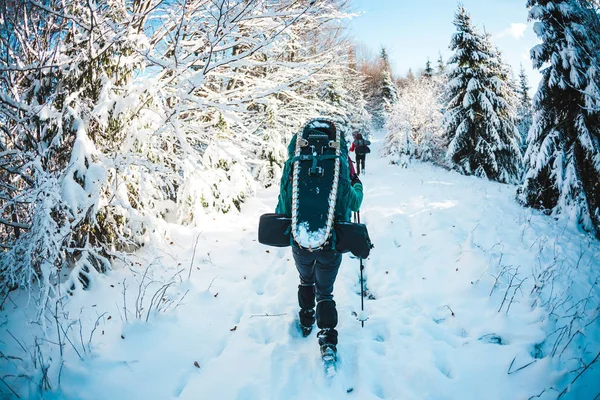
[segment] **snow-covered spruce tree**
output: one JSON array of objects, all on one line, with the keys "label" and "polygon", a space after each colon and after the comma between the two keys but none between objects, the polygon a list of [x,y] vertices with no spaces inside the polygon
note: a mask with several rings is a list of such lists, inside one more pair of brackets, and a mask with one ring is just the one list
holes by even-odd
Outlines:
[{"label": "snow-covered spruce tree", "polygon": [[521,159],[517,130],[514,123],[514,111],[507,96],[508,88],[497,52],[491,47],[485,37],[476,30],[465,8],[460,6],[455,16],[454,24],[457,30],[452,39],[450,47],[454,52],[449,62],[455,66],[449,75],[446,94],[449,101],[443,118],[443,131],[449,143],[447,157],[450,163],[461,173],[483,177],[505,183],[515,183],[519,182]]},{"label": "snow-covered spruce tree", "polygon": [[517,126],[521,135],[521,148],[523,153],[525,153],[527,145],[527,136],[532,123],[532,100],[529,94],[529,88],[528,78],[523,67],[521,66],[518,83],[516,91],[518,97],[517,110]]},{"label": "snow-covered spruce tree", "polygon": [[552,215],[564,214],[576,220],[586,229],[593,231],[600,237],[600,78],[598,74],[600,43],[598,27],[598,15],[589,2],[572,0],[559,1],[531,0],[527,3],[529,10],[529,18],[536,21],[535,32],[543,42],[531,49],[531,55],[535,68],[541,68],[542,80],[534,97],[532,126],[529,132],[527,152],[525,156],[526,164],[525,182],[518,192],[518,197],[523,204],[543,210]]},{"label": "snow-covered spruce tree", "polygon": [[386,114],[390,109],[391,105],[397,100],[398,93],[398,89],[392,76],[392,72],[388,53],[386,48],[382,47],[377,62],[377,68],[374,69],[374,75],[370,77],[372,95],[368,97],[369,103],[369,110],[372,115],[374,129],[381,129],[385,124]]},{"label": "snow-covered spruce tree", "polygon": [[379,128],[383,127],[385,123],[386,115],[390,110],[393,104],[397,101],[398,95],[398,90],[389,69],[383,69],[381,72],[380,91],[379,102],[375,116],[375,127]]},{"label": "snow-covered spruce tree", "polygon": [[446,62],[444,61],[442,56],[440,52],[437,62],[437,69],[436,74],[439,75],[445,75],[447,71]]},{"label": "snow-covered spruce tree", "polygon": [[444,114],[449,101],[448,96],[449,95],[446,89],[448,80],[448,72],[447,68],[446,63],[443,59],[440,52],[439,56],[432,80],[434,81],[437,86],[439,101],[441,105],[441,110],[442,114]]},{"label": "snow-covered spruce tree", "polygon": [[391,107],[386,124],[388,132],[385,143],[386,152],[390,157],[392,163],[405,166],[411,158],[439,163],[443,162],[445,150],[441,127],[442,118],[440,96],[440,87],[434,78],[429,78],[422,76],[421,78],[408,82],[401,92],[396,103]]},{"label": "snow-covered spruce tree", "polygon": [[430,61],[428,57],[422,76],[426,78],[432,78],[434,75],[434,71]]},{"label": "snow-covered spruce tree", "polygon": [[[506,103],[505,111],[499,110],[499,113],[506,118],[508,124],[514,124],[513,132],[516,136],[517,141],[520,146],[521,141],[521,137],[517,127],[518,117],[517,113],[519,102],[518,89],[511,66],[504,62],[500,51],[491,41],[491,34],[485,32],[484,37],[484,43],[487,48],[490,55],[490,60],[489,67],[491,74],[497,78],[493,79],[491,88],[500,98],[504,99]],[[519,163],[522,167],[522,156]]]}]

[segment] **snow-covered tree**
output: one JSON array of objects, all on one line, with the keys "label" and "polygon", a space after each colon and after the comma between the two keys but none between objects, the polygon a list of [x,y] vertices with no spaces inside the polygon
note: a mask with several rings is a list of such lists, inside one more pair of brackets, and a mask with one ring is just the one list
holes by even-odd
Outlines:
[{"label": "snow-covered tree", "polygon": [[[305,2],[288,1],[226,2],[210,2],[198,0],[192,5],[189,1],[180,5],[175,13],[188,22],[179,28],[176,17],[153,34],[157,41],[165,40],[164,46],[155,46],[147,58],[153,63],[152,68],[162,71],[155,75],[159,104],[166,104],[165,118],[168,122],[161,130],[183,133],[192,146],[182,148],[182,156],[197,160],[186,165],[182,184],[178,186],[177,219],[188,224],[200,215],[215,209],[225,212],[236,209],[254,190],[253,178],[267,186],[277,181],[287,138],[307,119],[318,114],[337,115],[341,108],[332,99],[342,77],[336,62],[344,58],[345,47],[337,37],[341,22],[349,14],[343,13],[341,1]],[[180,40],[170,40],[171,29],[178,33]],[[225,186],[231,189],[224,192],[220,189]]]},{"label": "snow-covered tree", "polygon": [[[385,123],[386,113],[390,106],[396,100],[398,92],[398,81],[395,79],[387,50],[382,48],[377,56],[370,53],[362,54],[365,52],[358,53],[357,68],[363,78],[363,97],[367,103],[365,108],[372,115],[372,126],[378,129],[382,128]],[[358,46],[359,51],[364,50]]]},{"label": "snow-covered tree", "polygon": [[[133,250],[151,236],[157,220],[190,224],[204,212],[235,210],[254,190],[256,178],[265,184],[277,179],[278,168],[285,160],[285,145],[290,134],[309,118],[321,113],[344,116],[344,105],[327,96],[329,85],[340,87],[344,77],[337,62],[343,59],[348,46],[338,38],[342,20],[348,16],[341,1],[300,2],[294,1],[217,2],[206,0],[163,2],[152,0],[102,2],[93,7],[86,3],[51,0],[43,2],[10,2],[0,9],[0,18],[9,29],[0,29],[0,242],[4,251],[0,265],[1,290],[39,282],[44,297],[50,293],[60,268],[72,267],[72,287],[87,286],[97,271],[105,271],[119,252]],[[353,94],[341,93],[347,100]]]},{"label": "snow-covered tree", "polygon": [[391,63],[389,57],[388,51],[385,47],[381,47],[379,55],[381,64],[383,69],[390,70],[391,70]]},{"label": "snow-covered tree", "polygon": [[386,49],[382,47],[378,58],[373,61],[368,61],[363,65],[362,70],[366,78],[366,82],[365,98],[368,102],[367,107],[372,116],[373,126],[378,129],[384,126],[385,122],[385,115],[389,108],[396,100],[398,90],[393,78],[391,66],[388,53]]},{"label": "snow-covered tree", "polygon": [[532,123],[532,101],[529,92],[530,89],[527,76],[523,67],[522,66],[519,75],[519,80],[516,91],[518,97],[517,110],[517,126],[521,135],[521,146],[523,153],[526,151],[527,140],[527,136]]},{"label": "snow-covered tree", "polygon": [[367,110],[368,104],[365,97],[366,77],[360,73],[356,60],[355,51],[352,47],[348,51],[348,56],[347,65],[344,71],[343,78],[344,76],[343,86],[346,91],[345,95],[341,98],[345,101],[339,106],[346,111],[349,122],[349,132],[359,131],[366,135],[370,133],[372,126],[371,116]]},{"label": "snow-covered tree", "polygon": [[[39,283],[41,311],[54,284],[58,283],[58,269],[69,265],[73,271],[71,287],[86,286],[95,272],[110,269],[110,254],[137,245],[134,238],[142,228],[131,221],[132,213],[126,210],[115,190],[108,182],[117,176],[115,166],[126,156],[123,150],[130,122],[135,111],[136,95],[124,89],[143,60],[134,50],[144,48],[145,43],[139,42],[135,28],[141,16],[126,17],[126,10],[114,5],[102,4],[92,8],[83,4],[53,0],[42,4],[34,2],[12,2],[1,8],[1,18],[11,29],[2,31],[2,82],[10,82],[1,95],[0,110],[3,128],[0,136],[2,164],[11,167],[3,169],[2,182],[11,182],[11,188],[3,186],[0,207],[2,216],[10,216],[11,224],[2,224],[0,231],[5,252],[0,265],[2,289]],[[125,198],[131,194],[129,186],[120,183],[119,192]],[[143,158],[134,156],[127,165]]]},{"label": "snow-covered tree", "polygon": [[475,29],[465,8],[460,6],[454,20],[457,31],[453,36],[450,47],[455,52],[449,61],[454,67],[449,75],[446,96],[449,100],[443,119],[443,128],[449,143],[448,147],[447,158],[458,171],[507,183],[518,183],[520,175],[521,157],[517,130],[514,121],[515,116],[511,104],[504,68],[498,52],[489,44],[489,40]]},{"label": "snow-covered tree", "polygon": [[528,137],[528,148],[525,156],[526,166],[525,182],[519,190],[518,197],[525,205],[541,209],[553,215],[564,214],[581,223],[584,228],[600,234],[600,78],[598,74],[600,41],[598,15],[590,2],[573,0],[554,1],[544,0],[528,0],[529,18],[536,21],[535,30],[542,43],[531,49],[531,56],[535,67],[541,69],[542,79],[533,102],[533,121]]},{"label": "snow-covered tree", "polygon": [[425,68],[423,71],[423,77],[427,78],[431,78],[434,76],[434,72],[433,68],[429,59],[428,58],[425,67]]},{"label": "snow-covered tree", "polygon": [[378,86],[379,92],[375,99],[375,106],[372,110],[373,120],[373,124],[376,129],[380,129],[385,125],[386,115],[389,111],[394,103],[397,101],[398,91],[396,84],[393,79],[390,70],[386,69],[381,69],[380,78]]},{"label": "snow-covered tree", "polygon": [[446,62],[444,61],[442,56],[440,52],[437,63],[437,72],[436,70],[437,75],[445,75],[447,71],[446,64]]},{"label": "snow-covered tree", "polygon": [[435,80],[424,76],[407,84],[401,92],[396,103],[391,107],[386,124],[388,132],[385,142],[386,153],[390,156],[392,163],[405,166],[411,158],[441,163],[444,157],[444,141],[441,129],[441,122],[442,118],[440,96],[440,87]]},{"label": "snow-covered tree", "polygon": [[397,101],[398,97],[398,90],[392,78],[390,70],[383,70],[381,80],[381,97],[384,110],[388,111],[393,104]]},{"label": "snow-covered tree", "polygon": [[[516,124],[518,120],[518,108],[519,100],[517,86],[515,83],[514,74],[511,66],[504,62],[501,52],[491,41],[491,34],[485,32],[484,37],[484,43],[490,56],[489,61],[489,73],[493,76],[491,88],[494,93],[505,101],[507,106],[504,110],[499,111],[506,119],[508,124]],[[520,134],[516,137],[520,145]],[[518,128],[514,133],[519,133]]]}]

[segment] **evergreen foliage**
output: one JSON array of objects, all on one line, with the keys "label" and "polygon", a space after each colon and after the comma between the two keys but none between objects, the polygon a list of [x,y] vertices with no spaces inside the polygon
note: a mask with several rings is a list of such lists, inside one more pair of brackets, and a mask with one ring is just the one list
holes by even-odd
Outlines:
[{"label": "evergreen foliage", "polygon": [[598,74],[600,47],[599,17],[592,2],[573,0],[554,1],[544,0],[528,0],[529,18],[536,21],[535,30],[542,43],[531,49],[531,56],[535,67],[541,69],[542,79],[533,101],[533,121],[528,137],[528,147],[525,155],[526,167],[525,181],[517,195],[524,205],[541,209],[552,215],[564,214],[580,223],[583,227],[600,235],[600,78]]},{"label": "evergreen foliage", "polygon": [[530,87],[528,82],[528,78],[522,66],[519,75],[519,80],[516,91],[518,97],[517,112],[517,126],[521,135],[521,144],[522,152],[525,153],[527,145],[527,136],[532,123],[532,100],[529,94]]},{"label": "evergreen foliage", "polygon": [[434,72],[433,68],[429,59],[427,59],[426,65],[424,70],[423,72],[423,76],[426,78],[431,78],[434,76]]},{"label": "evergreen foliage", "polygon": [[479,33],[472,24],[470,17],[464,7],[460,6],[453,21],[458,31],[453,35],[450,48],[455,51],[449,62],[455,67],[449,74],[446,96],[449,100],[444,116],[443,127],[448,143],[447,158],[454,168],[464,174],[480,176],[506,183],[518,183],[520,175],[521,157],[517,130],[514,123],[515,114],[511,104],[513,100],[508,81],[506,68],[500,57],[499,52],[492,46],[487,37]]},{"label": "evergreen foliage", "polygon": [[373,112],[372,111],[374,128],[379,129],[385,125],[386,113],[390,110],[392,105],[398,100],[398,90],[392,76],[391,67],[389,61],[389,57],[385,48],[382,48],[380,54],[381,65],[379,81],[379,92],[375,99],[375,104]]},{"label": "evergreen foliage", "polygon": [[446,66],[446,62],[444,61],[442,56],[440,52],[437,63],[437,73],[438,75],[442,75],[446,74],[447,70]]}]

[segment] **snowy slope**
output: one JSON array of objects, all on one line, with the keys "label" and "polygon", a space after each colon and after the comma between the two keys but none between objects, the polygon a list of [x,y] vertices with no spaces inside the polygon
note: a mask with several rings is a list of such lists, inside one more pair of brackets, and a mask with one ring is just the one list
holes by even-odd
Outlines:
[{"label": "snowy slope", "polygon": [[[137,255],[140,262],[116,268],[89,291],[69,296],[65,308],[71,318],[82,322],[57,328],[52,317],[47,322],[50,341],[57,330],[67,333],[62,359],[57,346],[48,345],[52,359],[44,356],[53,390],[43,398],[70,399],[372,399],[528,399],[553,386],[560,391],[569,383],[559,372],[569,366],[546,358],[541,344],[552,327],[547,310],[532,290],[541,267],[560,260],[563,267],[591,271],[571,277],[558,267],[552,290],[563,290],[567,280],[587,292],[590,282],[575,280],[580,276],[600,276],[600,244],[570,227],[514,203],[515,188],[453,173],[429,165],[412,164],[406,170],[390,165],[374,151],[367,160],[367,174],[362,178],[366,192],[361,215],[376,246],[366,263],[367,283],[374,299],[364,300],[368,318],[363,329],[352,313],[360,312],[359,261],[344,257],[334,292],[339,312],[339,373],[330,383],[324,379],[315,333],[304,339],[295,330],[297,273],[289,249],[267,248],[256,241],[258,216],[274,210],[278,188],[264,190],[244,205],[242,214],[208,217],[195,230],[173,226],[158,227],[151,242]],[[22,364],[13,360],[0,364],[7,374],[31,373],[35,368],[16,340],[26,348],[41,328],[26,322],[31,316],[22,310],[27,300],[14,294],[3,305],[0,349],[3,354],[23,358]],[[0,392],[10,395],[9,386],[23,398],[40,398],[36,384],[8,376]],[[581,378],[581,386],[565,398],[592,398],[594,380]],[[586,333],[588,341],[599,343],[597,320]],[[556,390],[547,390],[539,398],[556,398]],[[598,289],[589,293],[598,302]],[[166,310],[156,313],[157,304]],[[164,293],[158,290],[170,282]]]}]

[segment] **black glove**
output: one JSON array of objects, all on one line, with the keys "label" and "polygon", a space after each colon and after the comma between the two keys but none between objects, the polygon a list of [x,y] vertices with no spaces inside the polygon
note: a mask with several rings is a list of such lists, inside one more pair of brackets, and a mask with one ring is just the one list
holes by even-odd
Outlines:
[{"label": "black glove", "polygon": [[353,186],[358,183],[362,184],[362,183],[359,178],[358,175],[354,174],[351,178],[351,185]]}]

